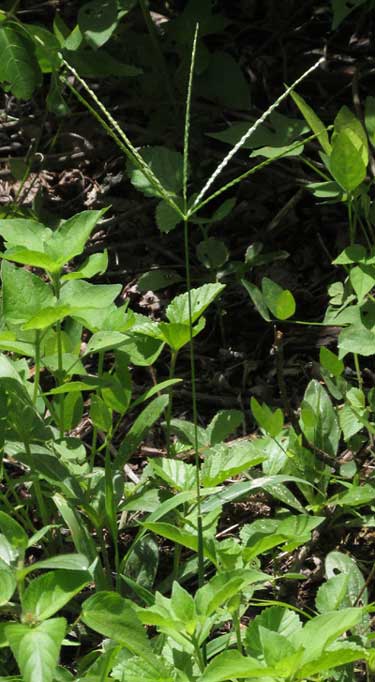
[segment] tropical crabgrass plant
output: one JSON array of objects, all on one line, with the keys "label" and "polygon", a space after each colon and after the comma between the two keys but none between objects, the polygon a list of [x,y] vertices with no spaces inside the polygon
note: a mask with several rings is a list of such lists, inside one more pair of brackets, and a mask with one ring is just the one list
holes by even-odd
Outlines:
[{"label": "tropical crabgrass plant", "polygon": [[[16,608],[4,630],[4,644],[8,643],[26,682],[42,682],[71,678],[67,671],[56,668],[59,652],[68,628],[65,619],[50,618],[93,579],[99,592],[86,600],[78,617],[87,627],[112,641],[82,663],[79,679],[114,679],[130,682],[141,679],[188,682],[218,682],[234,678],[325,679],[333,667],[368,657],[364,647],[339,639],[346,630],[353,630],[365,615],[364,607],[343,603],[339,614],[323,613],[302,625],[294,611],[278,605],[275,612],[264,611],[245,635],[240,621],[255,590],[263,587],[271,578],[248,563],[277,545],[299,546],[322,520],[318,517],[271,526],[259,539],[258,529],[245,528],[240,543],[215,538],[216,523],[223,504],[240,498],[250,491],[274,486],[282,500],[284,482],[311,483],[290,474],[258,477],[220,489],[223,480],[264,461],[264,452],[221,443],[238,425],[238,414],[219,414],[205,431],[198,428],[193,337],[203,328],[202,313],[224,287],[214,283],[192,290],[189,256],[189,223],[198,210],[265,164],[260,164],[207,197],[207,193],[230,159],[301,80],[297,80],[239,140],[196,197],[188,198],[189,121],[197,34],[196,30],[188,88],[181,178],[176,180],[182,195],[177,196],[175,178],[164,184],[154,171],[155,157],[148,164],[78,74],[72,72],[94,100],[101,114],[90,106],[69,81],[64,81],[101,122],[136,168],[134,182],[161,199],[158,221],[170,228],[183,221],[187,292],[173,300],[166,312],[168,322],[153,323],[113,304],[120,287],[90,284],[84,280],[106,270],[106,254],[94,254],[77,272],[64,271],[67,262],[80,254],[101,212],[80,214],[53,231],[36,222],[17,219],[0,223],[6,249],[3,254],[3,329],[0,341],[4,350],[34,359],[34,382],[29,382],[27,365],[1,357],[1,389],[3,394],[2,433],[7,453],[31,472],[32,487],[44,526],[28,541],[21,526],[7,517],[0,524],[3,535],[3,566],[6,605],[17,590]],[[198,572],[198,590],[193,598],[175,581],[170,598],[151,592],[153,581],[145,586],[129,577],[141,554],[143,565],[158,552],[149,530],[197,553],[190,570]],[[150,461],[147,479],[133,482],[133,496],[123,499],[122,470],[152,425],[166,411],[168,448],[172,429],[193,447],[194,465],[173,458]],[[53,501],[70,532],[77,553],[72,560],[63,555],[32,566],[57,569],[24,585],[13,544],[24,551],[53,530],[49,524],[49,490],[54,490]],[[171,421],[174,368],[178,350],[189,341],[190,349],[193,420],[191,427]],[[171,377],[133,401],[128,363],[146,366],[154,361],[166,343],[171,351]],[[119,510],[123,515],[148,505],[151,511],[122,560],[119,554]],[[90,417],[94,426],[89,463],[77,441],[65,436],[81,419],[84,391],[90,393]],[[152,397],[152,401],[134,421],[117,452],[112,442],[125,414]],[[268,306],[282,317],[290,301],[269,287]],[[148,484],[156,477],[171,489],[164,500]],[[98,375],[88,375],[82,360],[97,353]],[[185,562],[180,571],[180,555],[176,552],[173,578],[189,576],[189,567]],[[56,385],[42,391],[41,368],[47,368]],[[145,606],[120,596],[123,582]],[[103,527],[111,535],[114,556],[112,564],[103,535]],[[13,266],[11,262],[44,270],[44,276]],[[148,639],[142,625],[155,626],[158,636]],[[92,333],[82,353],[81,344],[83,327]],[[229,636],[219,635],[223,622],[232,623]],[[205,570],[213,565],[215,577],[204,582]],[[106,352],[114,353],[109,369],[106,363]],[[20,622],[16,617],[18,600],[22,607]],[[80,570],[81,575],[73,576],[60,572]],[[165,388],[170,393],[153,398]],[[293,632],[286,626],[293,619]],[[201,451],[206,455],[201,467]]]}]

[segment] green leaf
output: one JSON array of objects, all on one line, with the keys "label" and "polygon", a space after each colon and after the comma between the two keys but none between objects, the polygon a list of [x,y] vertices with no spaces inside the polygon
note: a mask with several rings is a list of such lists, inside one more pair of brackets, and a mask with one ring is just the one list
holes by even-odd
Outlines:
[{"label": "green leaf", "polygon": [[142,275],[137,282],[137,286],[140,292],[144,293],[148,291],[157,291],[161,289],[164,289],[183,279],[178,273],[173,270],[154,269],[147,272]]},{"label": "green leaf", "polygon": [[203,486],[208,487],[214,487],[227,479],[260,463],[266,459],[266,455],[263,455],[260,451],[253,448],[250,442],[239,442],[231,446],[227,446],[223,443],[216,445],[205,451],[204,456],[204,460],[201,471],[202,481]]},{"label": "green leaf", "polygon": [[[246,141],[243,147],[249,149],[256,149],[264,147],[269,148],[278,148],[278,152],[282,151],[282,148],[288,146],[298,138],[307,128],[303,121],[287,117],[275,111],[271,115],[268,122],[261,125],[257,129]],[[251,124],[248,120],[247,122],[236,123],[220,133],[208,133],[209,136],[234,146],[248,130]]]},{"label": "green leaf", "polygon": [[[156,207],[155,216],[156,223],[161,233],[168,233],[172,231],[182,220],[180,214],[171,206],[163,199]],[[156,196],[159,196],[154,189],[153,191]],[[146,193],[143,189],[144,193]]]},{"label": "green leaf", "polygon": [[243,423],[243,413],[238,410],[222,410],[215,415],[208,426],[206,430],[209,440],[211,446],[222,442],[230,435],[234,433],[239,426]]},{"label": "green leaf", "polygon": [[10,567],[4,560],[0,558],[0,607],[8,603],[12,597],[17,585],[16,576],[14,571]]},{"label": "green leaf", "polygon": [[351,141],[357,150],[361,155],[364,165],[367,166],[368,162],[368,142],[366,133],[361,122],[346,105],[342,106],[337,115],[334,122],[334,131],[332,137],[333,145],[335,142],[336,135],[344,132]]},{"label": "green leaf", "polygon": [[63,617],[54,619],[47,620],[36,626],[31,628],[26,625],[13,623],[5,627],[5,633],[12,651],[22,674],[24,682],[52,682],[54,677],[58,660],[60,649],[66,630],[66,621]]},{"label": "green leaf", "polygon": [[8,323],[18,325],[26,322],[40,311],[53,305],[55,301],[55,298],[51,287],[37,276],[28,271],[21,268],[17,268],[9,263],[3,262],[1,272],[2,279],[3,309],[3,315]]},{"label": "green leaf", "polygon": [[39,251],[29,250],[25,248],[16,246],[7,250],[1,257],[7,260],[15,262],[19,264],[28,265],[41,268],[49,272],[58,272],[60,266],[57,261],[56,261],[47,254]]},{"label": "green leaf", "polygon": [[[190,532],[168,523],[162,522],[155,522],[147,521],[142,524],[145,528],[174,542],[190,549],[196,552],[198,551],[198,540],[196,531]],[[208,543],[204,542],[204,551],[205,555],[212,563],[216,564],[216,558],[208,545]]]},{"label": "green leaf", "polygon": [[374,266],[361,265],[354,266],[350,271],[349,278],[355,293],[358,299],[359,304],[361,304],[366,296],[375,285],[375,270]]},{"label": "green leaf", "polygon": [[49,240],[53,233],[51,229],[46,227],[42,224],[32,219],[14,218],[6,219],[0,219],[0,234],[4,239],[8,248],[16,246],[20,246],[32,251],[43,251],[43,244]]},{"label": "green leaf", "polygon": [[262,293],[266,304],[272,313],[277,319],[284,320],[294,315],[296,307],[294,298],[291,292],[283,289],[269,278],[264,277],[262,280]]},{"label": "green leaf", "polygon": [[207,68],[202,75],[196,78],[195,86],[200,95],[207,99],[217,102],[225,107],[229,107],[246,110],[250,109],[250,89],[248,84],[239,65],[231,55],[223,51],[217,51],[210,54],[210,60]]},{"label": "green leaf", "polygon": [[64,275],[60,278],[62,282],[74,279],[89,279],[98,274],[104,274],[108,266],[108,253],[106,249],[103,252],[92,254],[82,265],[79,269]]},{"label": "green leaf", "polygon": [[63,222],[51,239],[46,245],[46,253],[54,259],[61,266],[65,264],[76,256],[81,254],[83,250],[87,240],[97,223],[106,211],[107,208],[99,210],[90,210],[84,211]]},{"label": "green leaf", "polygon": [[332,29],[335,30],[348,15],[359,7],[367,1],[365,0],[350,0],[350,2],[347,0],[332,0],[332,8],[333,16],[332,25]]},{"label": "green leaf", "polygon": [[10,543],[12,545],[18,549],[23,550],[27,549],[28,543],[28,537],[22,526],[14,519],[3,511],[0,511],[0,529]]},{"label": "green leaf", "polygon": [[[183,167],[183,158],[181,153],[162,146],[156,146],[152,147],[147,147],[141,150],[141,155],[144,160],[150,167],[152,171],[161,183],[167,192],[174,196],[178,195],[182,189]],[[127,161],[127,168],[130,179],[133,186],[147,196],[154,196],[162,198],[160,192],[151,184],[142,171],[135,167],[131,161]]]},{"label": "green leaf", "polygon": [[60,51],[60,46],[58,41],[54,34],[49,31],[45,28],[41,26],[29,24],[23,24],[34,44],[35,54],[40,68],[43,73],[50,73],[59,69],[62,61],[62,57]]},{"label": "green leaf", "polygon": [[83,312],[88,308],[97,309],[108,308],[119,294],[121,290],[121,285],[97,285],[89,283],[83,280],[74,280],[66,283],[62,286],[60,298],[61,303],[65,303],[72,306],[72,316],[74,311],[78,312],[83,308]]},{"label": "green leaf", "polygon": [[175,676],[172,670],[161,656],[153,656],[151,660],[145,660],[139,657],[126,658],[122,661],[116,663],[112,670],[112,675],[115,680],[123,680],[127,682],[175,682]]},{"label": "green leaf", "polygon": [[121,445],[116,463],[119,466],[129,458],[137,448],[146,434],[160,416],[166,407],[169,400],[169,395],[162,395],[153,400],[141,413],[136,419]]},{"label": "green leaf", "polygon": [[[191,301],[191,315],[193,323],[200,317],[210,304],[224,289],[225,285],[214,283],[209,283],[190,291]],[[189,296],[187,292],[174,298],[166,310],[166,316],[170,322],[180,324],[189,324]]]},{"label": "green leaf", "polygon": [[89,567],[89,563],[87,558],[85,555],[81,554],[68,553],[38,561],[32,564],[26,566],[18,570],[24,577],[35,570],[46,569],[62,569],[70,571],[76,571],[80,572],[87,571]]},{"label": "green leaf", "polygon": [[324,346],[321,346],[320,351],[320,365],[336,378],[342,375],[344,371],[344,364],[342,360],[337,357],[334,353]]},{"label": "green leaf", "polygon": [[367,357],[374,354],[375,346],[375,333],[369,329],[362,325],[352,324],[341,331],[338,339],[339,353],[339,357],[343,358],[349,353],[356,353],[362,356]]},{"label": "green leaf", "polygon": [[359,594],[362,593],[361,598],[361,603],[366,605],[368,601],[368,589],[363,589],[365,586],[365,580],[354,559],[349,555],[337,551],[333,551],[328,553],[325,560],[325,569],[327,577],[329,580],[338,575],[342,574],[348,577],[347,595],[348,603],[343,606],[351,606],[355,605]]},{"label": "green leaf", "polygon": [[342,574],[334,575],[319,587],[315,602],[316,608],[320,613],[324,613],[337,610],[342,606],[347,594],[349,580],[348,575]]},{"label": "green leaf", "polygon": [[306,623],[302,631],[296,633],[294,637],[294,644],[297,646],[303,646],[305,650],[303,660],[303,664],[316,660],[323,652],[326,647],[331,644],[343,633],[351,629],[361,621],[364,612],[362,608],[346,608],[333,612],[325,613],[314,618]]},{"label": "green leaf", "polygon": [[[178,351],[190,341],[190,328],[188,324],[170,323],[166,323],[160,322],[158,326],[159,332],[161,337],[167,344],[171,348],[175,351]],[[192,329],[192,336],[193,338],[203,330],[205,326],[205,318],[201,317],[197,323]]]},{"label": "green leaf", "polygon": [[96,395],[92,395],[90,405],[89,415],[92,422],[96,428],[106,433],[111,430],[112,426],[112,414],[111,412],[100,397]]},{"label": "green leaf", "polygon": [[348,192],[352,192],[362,183],[366,176],[366,166],[363,160],[361,151],[357,149],[347,132],[344,130],[336,135],[334,140],[330,160],[330,170],[335,179],[344,190]]},{"label": "green leaf", "polygon": [[263,664],[255,659],[242,656],[239,651],[225,651],[217,656],[210,662],[201,676],[199,677],[197,682],[223,682],[235,678],[250,678],[255,677],[266,678],[274,673],[273,669],[267,667]]},{"label": "green leaf", "polygon": [[244,279],[241,279],[241,283],[245,288],[258,312],[265,321],[270,322],[271,320],[264,298],[261,292],[255,285]]},{"label": "green leaf", "polygon": [[57,305],[53,307],[46,307],[28,320],[21,328],[25,330],[40,330],[45,329],[62,320],[70,314],[72,308],[68,305]]},{"label": "green leaf", "polygon": [[80,7],[78,14],[78,25],[82,33],[88,42],[95,48],[99,48],[107,42],[113,33],[117,26],[118,20],[118,8],[116,0],[92,0]]},{"label": "green leaf", "polygon": [[35,578],[28,586],[22,596],[22,604],[23,618],[27,621],[41,621],[49,618],[62,608],[77,594],[87,585],[93,580],[88,572],[62,570],[50,572]]},{"label": "green leaf", "polygon": [[85,601],[82,607],[82,619],[87,626],[106,637],[108,637],[121,644],[127,649],[133,653],[147,659],[151,654],[151,648],[144,629],[135,611],[132,607],[130,602],[126,600],[117,593],[111,592],[99,592]]},{"label": "green leaf", "polygon": [[20,99],[26,100],[30,99],[36,87],[40,86],[41,80],[41,73],[34,52],[33,44],[28,37],[26,31],[8,25],[0,26],[0,53],[2,57],[0,64],[0,80],[12,93],[16,97]]},{"label": "green leaf", "polygon": [[196,248],[197,256],[202,264],[209,269],[217,269],[223,266],[228,259],[229,253],[223,241],[217,239],[213,237],[210,237],[205,240],[201,241]]},{"label": "green leaf", "polygon": [[307,387],[303,399],[301,413],[301,427],[306,437],[309,442],[325,452],[333,456],[336,455],[340,438],[340,429],[336,413],[331,401],[326,391],[318,381],[312,380]]},{"label": "green leaf", "polygon": [[329,141],[328,134],[325,125],[303,98],[294,91],[292,91],[291,96],[295,103],[298,107],[304,117],[312,132],[316,134],[318,140],[326,154],[329,156],[331,152],[331,145]]},{"label": "green leaf", "polygon": [[260,404],[255,397],[251,397],[251,402],[250,402],[252,413],[258,424],[264,431],[274,438],[278,436],[283,428],[284,422],[283,414],[280,408],[278,408],[273,412],[266,404],[260,405]]}]

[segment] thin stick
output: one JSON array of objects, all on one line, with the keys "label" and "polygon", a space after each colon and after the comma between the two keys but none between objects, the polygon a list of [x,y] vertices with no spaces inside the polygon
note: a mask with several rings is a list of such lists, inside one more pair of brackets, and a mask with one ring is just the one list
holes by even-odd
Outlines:
[{"label": "thin stick", "polygon": [[298,85],[325,61],[325,57],[322,57],[311,67],[305,72],[290,86],[279,97],[260,117],[247,131],[230,151],[210,177],[194,201],[193,207],[199,204],[216,179],[237,152],[257,129],[291,92]]}]

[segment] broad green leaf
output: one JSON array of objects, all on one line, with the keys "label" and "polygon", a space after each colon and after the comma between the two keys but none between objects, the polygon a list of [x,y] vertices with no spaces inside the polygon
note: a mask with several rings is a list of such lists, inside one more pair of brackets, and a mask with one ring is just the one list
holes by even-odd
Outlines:
[{"label": "broad green leaf", "polygon": [[266,456],[259,451],[252,447],[250,442],[239,442],[229,447],[223,443],[216,445],[205,451],[204,456],[204,461],[201,470],[202,484],[206,487],[212,487],[217,485],[229,478],[258,464],[265,460]]},{"label": "broad green leaf", "polygon": [[335,179],[345,191],[350,192],[354,190],[362,183],[366,176],[366,166],[363,160],[362,155],[360,150],[358,150],[345,130],[338,133],[334,140],[330,160],[330,170]]},{"label": "broad green leaf", "polygon": [[291,292],[283,289],[269,278],[264,277],[262,280],[262,292],[264,300],[271,312],[277,319],[284,320],[294,315],[296,307],[294,298]]},{"label": "broad green leaf", "polygon": [[349,277],[353,288],[357,296],[359,304],[361,304],[366,296],[371,290],[375,285],[375,270],[374,266],[367,266],[362,264],[356,266],[351,269]]},{"label": "broad green leaf", "polygon": [[333,456],[336,455],[340,438],[340,430],[337,415],[328,394],[318,381],[312,380],[308,385],[305,392],[302,404],[301,417],[301,427],[306,437],[309,442],[325,452]]},{"label": "broad green leaf", "polygon": [[303,645],[305,651],[303,659],[303,664],[316,660],[323,652],[326,647],[331,644],[343,633],[351,629],[361,621],[364,612],[362,608],[353,608],[343,609],[333,612],[323,614],[316,617],[306,623],[302,631],[296,633],[294,637],[294,644],[297,646]]},{"label": "broad green leaf", "polygon": [[101,381],[94,377],[87,377],[86,381],[74,381],[63,384],[50,390],[46,395],[61,395],[67,393],[74,393],[84,391],[93,391],[101,386]]},{"label": "broad green leaf", "polygon": [[[200,317],[210,304],[224,289],[225,285],[214,283],[209,283],[190,291],[191,303],[191,317],[193,323]],[[189,296],[187,292],[174,298],[166,310],[166,316],[170,322],[180,324],[189,324]]]},{"label": "broad green leaf", "polygon": [[41,73],[34,52],[34,47],[26,32],[15,26],[6,25],[0,26],[0,53],[2,57],[0,64],[0,80],[6,88],[10,90],[14,96],[20,99],[26,100],[30,99],[36,87],[40,86],[41,80]]},{"label": "broad green leaf", "polygon": [[243,413],[238,410],[222,410],[215,415],[208,426],[206,430],[209,440],[211,446],[222,442],[229,436],[234,433],[243,422]]},{"label": "broad green leaf", "polygon": [[223,241],[217,239],[213,237],[209,237],[199,243],[196,249],[198,259],[206,268],[216,270],[224,265],[228,259],[229,253]]},{"label": "broad green leaf", "polygon": [[0,528],[1,532],[5,535],[7,539],[11,544],[19,549],[24,550],[28,547],[28,537],[22,526],[13,518],[4,512],[0,510]]},{"label": "broad green leaf", "polygon": [[[180,214],[171,206],[164,200],[163,200],[158,203],[155,212],[155,217],[156,223],[161,233],[168,233],[172,231],[182,220]],[[152,191],[155,193],[155,190]]]},{"label": "broad green leaf", "polygon": [[17,585],[15,572],[4,560],[0,558],[0,607],[8,603],[12,597]]},{"label": "broad green leaf", "polygon": [[150,461],[149,465],[156,475],[163,480],[170,486],[179,491],[186,490],[191,490],[194,486],[196,478],[196,474],[194,466],[178,459],[167,458],[157,458]]},{"label": "broad green leaf", "polygon": [[343,575],[348,576],[348,583],[347,592],[348,604],[343,605],[353,606],[356,602],[359,594],[362,593],[361,599],[361,603],[366,605],[368,600],[368,589],[362,590],[365,586],[365,580],[353,557],[349,555],[336,551],[333,551],[328,553],[325,560],[325,569],[327,577],[329,580],[338,575]]},{"label": "broad green leaf", "polygon": [[219,50],[210,54],[209,62],[207,67],[202,74],[195,79],[195,87],[199,96],[212,100],[223,106],[247,111],[250,107],[250,98],[249,85],[244,75],[240,66],[232,56],[227,52]]},{"label": "broad green leaf", "polygon": [[320,673],[324,673],[328,670],[332,670],[337,667],[340,668],[346,664],[355,661],[362,660],[366,660],[369,652],[364,648],[349,642],[341,642],[336,644],[333,649],[325,652],[315,661],[310,662],[302,666],[299,671],[299,676],[304,679],[311,679],[311,676],[314,676]]},{"label": "broad green leaf", "polygon": [[29,584],[22,596],[22,605],[23,617],[25,621],[41,621],[49,618],[62,608],[77,594],[87,585],[93,580],[88,572],[61,570],[47,573],[36,578]]},{"label": "broad green leaf", "polygon": [[119,643],[134,654],[139,655],[147,659],[151,654],[151,648],[145,631],[138,617],[136,612],[132,607],[130,602],[122,597],[118,593],[106,591],[95,594],[84,602],[82,608],[82,619],[87,626],[105,636],[110,638]]},{"label": "broad green leaf", "polygon": [[[155,146],[153,147],[147,147],[141,150],[141,154],[144,160],[161,183],[167,192],[175,196],[182,190],[183,164],[183,158],[181,153],[162,146]],[[147,196],[152,196],[161,197],[160,192],[151,184],[142,171],[134,167],[134,165],[128,160],[127,168],[130,179],[133,186]]]},{"label": "broad green leaf", "polygon": [[120,448],[118,457],[116,461],[118,467],[130,457],[137,448],[143,439],[145,435],[161,415],[168,403],[169,397],[168,395],[163,395],[154,399],[141,413],[136,419],[133,424],[122,443]]},{"label": "broad green leaf", "polygon": [[124,660],[116,663],[112,670],[112,675],[115,680],[123,680],[127,682],[175,682],[176,678],[172,669],[162,657],[154,655],[147,660],[138,657],[124,658]]},{"label": "broad green leaf", "polygon": [[202,510],[204,513],[212,511],[222,506],[227,503],[232,502],[242,497],[247,497],[252,492],[259,489],[266,489],[274,485],[287,482],[293,482],[302,483],[306,485],[307,481],[299,477],[282,475],[275,475],[273,476],[265,476],[244,482],[237,483],[227,486],[217,493],[213,493],[208,499],[203,501],[202,506]]},{"label": "broad green leaf", "polygon": [[101,331],[93,334],[87,343],[85,352],[83,357],[90,354],[95,353],[102,351],[111,350],[117,347],[121,346],[128,337],[121,332],[113,331]]},{"label": "broad green leaf", "polygon": [[[171,432],[177,435],[179,440],[180,440],[185,444],[194,447],[195,441],[195,427],[193,423],[186,420],[178,419],[172,419],[170,424],[171,428]],[[206,430],[199,426],[197,430],[198,442],[198,448],[208,448],[210,444],[208,435]]]},{"label": "broad green leaf", "polygon": [[344,371],[344,364],[342,360],[337,357],[337,355],[324,346],[321,346],[320,351],[319,357],[321,366],[325,369],[336,378],[342,375]]},{"label": "broad green leaf", "polygon": [[101,253],[97,253],[93,254],[84,262],[80,268],[61,277],[61,282],[77,279],[89,279],[98,274],[104,274],[108,266],[108,253],[106,249]]},{"label": "broad green leaf", "polygon": [[98,309],[108,308],[119,294],[121,290],[121,285],[97,285],[89,283],[83,280],[74,280],[66,283],[62,286],[60,298],[61,303],[72,306],[73,310],[78,311],[81,309],[91,308]]},{"label": "broad green leaf", "polygon": [[261,635],[261,629],[276,633],[284,638],[291,640],[294,634],[302,629],[302,624],[297,613],[280,605],[281,606],[273,606],[266,608],[250,622],[246,630],[245,643],[247,653],[255,657],[259,657],[263,652],[263,643]]},{"label": "broad green leaf", "polygon": [[71,307],[67,305],[57,305],[53,307],[46,307],[28,320],[22,327],[22,329],[29,330],[41,330],[49,327],[57,322],[62,320],[69,315],[71,311]]},{"label": "broad green leaf", "polygon": [[[79,72],[82,77],[87,77],[104,78],[110,76],[119,77],[134,77],[142,74],[142,70],[133,65],[126,64],[117,59],[103,48],[100,51],[100,61],[95,51],[88,49],[82,49],[75,51],[76,47],[69,44],[64,51],[64,55],[67,61]],[[70,37],[74,43],[78,43],[82,38],[82,34],[78,31],[73,30]]]},{"label": "broad green leaf", "polygon": [[92,422],[95,427],[101,431],[106,433],[111,430],[112,426],[112,414],[104,402],[100,397],[96,395],[91,395],[89,415]]},{"label": "broad green leaf", "polygon": [[157,291],[161,289],[164,289],[183,279],[175,270],[154,269],[156,270],[151,270],[143,274],[139,279],[137,283],[137,288],[143,293],[150,291]]},{"label": "broad green leaf", "polygon": [[[135,580],[136,584],[146,589],[151,589],[155,581],[159,563],[159,547],[152,535],[145,535],[134,547],[133,551],[131,551],[127,562],[126,577]],[[152,604],[154,599],[152,595]]]},{"label": "broad green leaf", "polygon": [[365,262],[366,258],[366,250],[364,246],[359,244],[353,244],[353,245],[346,247],[332,263],[335,265],[339,264],[342,265],[360,262]]},{"label": "broad green leaf", "polygon": [[[161,337],[169,347],[175,351],[178,351],[190,341],[190,328],[188,324],[183,324],[168,322],[170,323],[160,322],[158,328]],[[201,317],[192,329],[192,336],[193,338],[199,334],[205,327],[205,318]]]},{"label": "broad green leaf", "polygon": [[24,576],[36,570],[45,569],[57,569],[82,572],[88,570],[89,564],[87,557],[82,554],[77,554],[69,553],[41,560],[20,569],[20,573]]},{"label": "broad green leaf", "polygon": [[64,222],[53,235],[52,239],[46,244],[46,253],[59,263],[62,266],[76,256],[81,254],[88,239],[95,226],[107,209],[98,210],[88,210],[77,214]]},{"label": "broad green leaf", "polygon": [[362,356],[368,357],[374,354],[375,346],[375,333],[369,329],[362,325],[352,324],[341,331],[338,341],[339,353],[339,358],[344,358],[347,353],[356,353]]},{"label": "broad green leaf", "polygon": [[366,133],[361,123],[348,107],[344,105],[339,111],[334,122],[334,131],[332,137],[332,141],[334,145],[336,135],[343,132],[348,136],[355,147],[361,155],[364,165],[367,166],[368,162],[368,142]]},{"label": "broad green leaf", "polygon": [[[190,532],[172,525],[173,524],[162,522],[155,522],[147,521],[142,523],[143,527],[154,533],[173,541],[174,542],[190,549],[196,552],[198,551],[198,540],[196,531]],[[204,554],[212,563],[216,564],[216,559],[207,542],[204,542]]]},{"label": "broad green leaf", "polygon": [[350,0],[350,3],[346,0],[332,0],[331,4],[332,4],[333,19],[332,20],[332,29],[335,30],[348,15],[367,1],[365,0]]},{"label": "broad green leaf", "polygon": [[314,111],[301,96],[294,91],[292,91],[290,95],[301,112],[313,133],[317,134],[317,139],[321,145],[326,154],[329,156],[331,152],[331,145],[328,137],[328,133],[324,124]]},{"label": "broad green leaf", "polygon": [[255,285],[242,278],[241,283],[245,288],[258,312],[265,321],[270,322],[271,318],[266,304],[262,293]]},{"label": "broad green leaf", "polygon": [[55,301],[52,288],[38,277],[30,272],[21,268],[17,268],[9,263],[3,262],[1,272],[3,288],[2,287],[3,301],[3,313],[6,321],[12,324],[21,324],[26,322],[40,311],[53,305]]},{"label": "broad green leaf", "polygon": [[65,618],[56,618],[47,620],[32,628],[27,625],[13,623],[6,626],[5,633],[12,651],[22,674],[24,682],[52,682],[55,674],[61,645],[65,635],[67,624]]},{"label": "broad green leaf", "polygon": [[12,261],[16,263],[41,268],[52,273],[58,272],[60,268],[59,263],[47,254],[43,252],[31,250],[21,247],[14,246],[7,250],[1,257],[6,260]]},{"label": "broad green leaf", "polygon": [[[87,561],[87,565],[91,564],[97,561],[97,551],[95,542],[87,529],[84,521],[77,510],[71,508],[63,496],[59,494],[55,494],[52,498],[67,527],[69,528],[76,551],[84,556]],[[108,583],[105,577],[100,561],[95,564],[94,574],[96,585],[98,590],[102,590],[108,588]],[[85,566],[82,570],[87,570]],[[60,568],[56,566],[52,568]]]},{"label": "broad green leaf", "polygon": [[17,218],[0,219],[0,234],[4,239],[8,248],[18,246],[33,251],[43,251],[43,244],[50,239],[53,233],[51,229],[36,221],[31,219]]},{"label": "broad green leaf", "polygon": [[316,608],[320,613],[324,613],[337,610],[343,605],[348,606],[345,602],[347,596],[349,576],[342,573],[338,575],[334,575],[321,585],[318,590],[315,602]]},{"label": "broad green leaf", "polygon": [[154,364],[162,351],[164,346],[163,340],[158,338],[154,338],[137,331],[135,333],[127,336],[120,350],[129,358],[129,362],[137,366],[141,366],[146,367]]},{"label": "broad green leaf", "polygon": [[80,30],[88,42],[95,48],[99,48],[107,42],[116,28],[118,21],[118,6],[116,0],[91,0],[80,7],[78,14],[78,25]]},{"label": "broad green leaf", "polygon": [[197,682],[226,682],[235,678],[265,678],[274,677],[274,670],[270,668],[253,658],[242,656],[239,651],[226,651],[215,657],[208,665],[202,675],[198,678]]},{"label": "broad green leaf", "polygon": [[273,412],[266,404],[260,405],[256,398],[252,396],[250,403],[253,415],[259,426],[268,434],[274,438],[278,436],[283,429],[284,421],[283,413],[279,407]]},{"label": "broad green leaf", "polygon": [[35,54],[40,68],[43,73],[50,73],[59,69],[62,59],[60,51],[60,46],[58,41],[54,34],[49,31],[44,27],[27,23],[23,25],[27,31],[34,44]]}]

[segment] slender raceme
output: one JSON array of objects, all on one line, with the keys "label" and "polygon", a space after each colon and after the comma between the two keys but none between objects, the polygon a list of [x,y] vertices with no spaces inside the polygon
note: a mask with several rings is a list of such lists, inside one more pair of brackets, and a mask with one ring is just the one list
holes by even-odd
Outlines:
[{"label": "slender raceme", "polygon": [[315,70],[316,70],[325,59],[323,56],[311,67],[305,72],[290,86],[280,96],[261,116],[248,130],[234,146],[212,174],[193,202],[193,207],[199,204],[217,178],[237,152],[257,129],[281,103],[285,99],[286,99],[292,90]]}]

